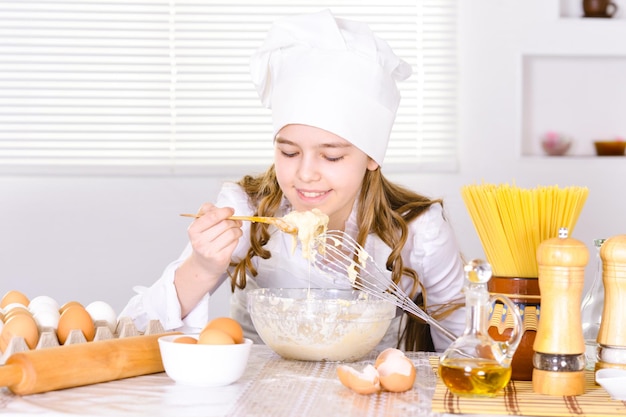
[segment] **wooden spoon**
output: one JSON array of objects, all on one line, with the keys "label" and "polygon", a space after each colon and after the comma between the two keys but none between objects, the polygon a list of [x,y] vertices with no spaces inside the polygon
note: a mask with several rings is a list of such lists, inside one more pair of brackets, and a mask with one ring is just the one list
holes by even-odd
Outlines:
[{"label": "wooden spoon", "polygon": [[[247,216],[232,216],[228,219],[234,220],[247,221],[270,224],[275,226],[282,231],[289,234],[298,234],[298,228],[285,221],[281,218],[275,217],[269,217]],[[197,218],[201,217],[201,215],[184,213],[179,216]]]}]

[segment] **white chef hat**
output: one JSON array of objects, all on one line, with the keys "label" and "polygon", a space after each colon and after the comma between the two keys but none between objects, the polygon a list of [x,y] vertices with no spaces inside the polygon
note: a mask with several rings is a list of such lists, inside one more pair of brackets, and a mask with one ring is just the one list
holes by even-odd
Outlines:
[{"label": "white chef hat", "polygon": [[305,124],[329,131],[349,141],[381,165],[385,155],[388,141],[401,96],[395,83],[409,77],[412,71],[410,65],[396,56],[387,43],[375,35],[366,24],[334,17],[328,9],[316,13],[292,16],[277,20],[269,31],[264,43],[253,56],[251,62],[251,74],[258,93],[264,106],[272,109],[274,135],[287,124]]}]

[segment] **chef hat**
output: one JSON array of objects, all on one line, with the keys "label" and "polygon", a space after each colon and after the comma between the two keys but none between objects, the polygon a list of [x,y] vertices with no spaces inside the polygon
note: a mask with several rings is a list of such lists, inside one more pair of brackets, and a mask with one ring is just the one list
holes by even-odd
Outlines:
[{"label": "chef hat", "polygon": [[409,77],[412,71],[410,65],[396,56],[387,43],[375,35],[366,24],[334,17],[328,9],[316,13],[286,17],[275,22],[261,47],[253,56],[251,62],[251,74],[258,93],[264,106],[272,109],[274,135],[287,124],[305,124],[329,131],[349,141],[381,165],[385,155],[388,141],[400,99],[396,83]]}]

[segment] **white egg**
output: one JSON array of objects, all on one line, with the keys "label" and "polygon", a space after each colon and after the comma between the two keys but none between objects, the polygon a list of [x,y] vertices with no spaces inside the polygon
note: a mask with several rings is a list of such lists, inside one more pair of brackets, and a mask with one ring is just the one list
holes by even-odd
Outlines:
[{"label": "white egg", "polygon": [[116,329],[117,323],[117,315],[114,309],[107,303],[103,301],[94,301],[85,307],[85,308],[91,317],[94,322],[106,322],[108,326],[112,333],[114,333]]},{"label": "white egg", "polygon": [[42,295],[33,298],[29,303],[28,308],[33,314],[43,308],[48,309],[53,309],[59,312],[59,305],[56,300],[49,296]]},{"label": "white egg", "polygon": [[28,310],[28,308],[24,305],[20,303],[11,303],[7,305],[6,305],[4,309],[4,314],[5,316],[9,314],[10,311],[17,308],[18,309]]},{"label": "white egg", "polygon": [[33,314],[33,318],[34,318],[40,331],[47,329],[52,329],[56,330],[58,328],[58,324],[60,317],[59,311],[51,308],[43,308]]}]

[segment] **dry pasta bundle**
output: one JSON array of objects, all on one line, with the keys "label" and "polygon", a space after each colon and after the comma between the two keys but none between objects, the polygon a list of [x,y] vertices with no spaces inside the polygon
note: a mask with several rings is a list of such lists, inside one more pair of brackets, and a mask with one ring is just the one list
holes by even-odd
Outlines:
[{"label": "dry pasta bundle", "polygon": [[588,188],[576,186],[561,188],[557,186],[541,186],[531,189],[525,189],[512,185],[477,184],[462,186],[461,194],[481,242],[488,261],[492,266],[495,276],[532,278],[538,276],[536,250],[542,241],[558,236],[559,227],[567,227],[571,236],[588,195]]}]

